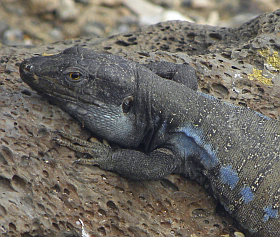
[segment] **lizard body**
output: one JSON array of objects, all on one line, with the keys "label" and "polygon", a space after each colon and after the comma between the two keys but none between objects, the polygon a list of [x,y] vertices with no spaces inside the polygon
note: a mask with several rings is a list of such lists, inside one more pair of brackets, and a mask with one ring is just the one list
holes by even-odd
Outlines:
[{"label": "lizard body", "polygon": [[[148,180],[159,179],[171,173],[178,173],[195,180],[209,189],[231,215],[236,218],[241,225],[256,236],[280,236],[279,203],[280,187],[279,180],[280,164],[279,160],[280,154],[280,125],[278,121],[262,115],[245,108],[223,103],[216,99],[195,91],[196,86],[192,86],[192,81],[196,79],[192,72],[188,76],[192,78],[185,82],[163,79],[147,68],[118,56],[97,53],[86,49],[74,47],[66,50],[58,55],[32,58],[23,62],[20,69],[22,79],[34,89],[43,94],[73,116],[95,134],[123,147],[122,149],[112,149],[108,146],[96,143],[85,150],[94,156],[90,163],[97,164],[103,169],[115,171],[129,178],[139,180]],[[157,67],[151,65],[151,69],[157,73]]]}]

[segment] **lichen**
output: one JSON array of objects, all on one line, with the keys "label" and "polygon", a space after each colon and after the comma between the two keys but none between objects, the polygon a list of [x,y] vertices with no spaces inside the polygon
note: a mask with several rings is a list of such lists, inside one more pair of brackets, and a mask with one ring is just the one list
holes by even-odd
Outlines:
[{"label": "lichen", "polygon": [[279,55],[277,51],[272,50],[272,53],[270,48],[267,49],[259,50],[260,55],[264,57],[268,65],[272,67],[274,70],[279,71],[280,69],[280,59]]},{"label": "lichen", "polygon": [[257,69],[253,68],[253,73],[248,75],[248,79],[251,80],[257,80],[264,84],[271,86],[273,85],[272,80],[271,78],[267,78],[262,75],[262,70]]}]

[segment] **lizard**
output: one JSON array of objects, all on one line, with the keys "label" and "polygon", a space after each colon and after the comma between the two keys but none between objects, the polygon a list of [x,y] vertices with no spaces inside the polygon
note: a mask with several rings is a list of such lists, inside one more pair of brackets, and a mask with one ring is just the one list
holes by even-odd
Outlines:
[{"label": "lizard", "polygon": [[[56,235],[60,229],[77,229],[75,216],[83,217],[79,210],[85,210],[81,213],[94,213],[94,218],[88,219],[87,226],[97,235],[104,232],[110,235],[117,235],[119,230],[125,235],[130,235],[132,230],[135,235],[169,235],[173,229],[183,236],[192,233],[209,236],[215,236],[231,232],[231,222],[214,213],[215,204],[205,204],[206,200],[213,200],[208,196],[204,198],[200,197],[204,192],[192,183],[176,175],[167,177],[183,192],[166,192],[165,188],[159,188],[163,182],[140,182],[144,189],[110,173],[92,168],[71,166],[68,157],[75,154],[69,150],[57,147],[48,139],[53,129],[64,129],[78,136],[84,136],[87,131],[57,107],[47,103],[27,88],[18,75],[18,66],[22,60],[42,53],[53,54],[72,46],[77,45],[91,49],[101,50],[125,57],[133,61],[146,64],[155,61],[164,61],[176,63],[189,63],[194,67],[199,78],[198,85],[200,91],[211,94],[220,99],[238,105],[247,106],[268,116],[279,119],[279,39],[280,9],[273,12],[265,13],[237,28],[215,27],[179,21],[171,21],[141,28],[136,31],[99,39],[89,37],[65,40],[52,43],[25,47],[0,45],[1,54],[0,65],[1,88],[0,151],[2,189],[8,191],[1,195],[1,231],[16,235],[24,233],[43,236],[47,234]],[[114,201],[120,210],[111,213],[108,201]],[[91,189],[91,200],[85,203],[85,192]],[[86,205],[93,200],[99,200],[94,207]],[[163,218],[170,222],[170,228],[162,224]],[[120,218],[122,222],[111,223],[112,218]],[[156,200],[166,200],[161,205],[157,205]],[[157,212],[168,213],[165,217],[159,216]],[[115,195],[115,187],[121,191],[119,195]],[[197,212],[197,208],[202,208],[205,214]],[[62,168],[52,169],[57,164]],[[102,215],[95,215],[102,209]],[[38,184],[39,180],[41,189],[37,190]],[[47,199],[40,199],[47,194]],[[75,204],[67,201],[76,200]],[[161,212],[164,207],[168,212]],[[63,207],[67,202],[67,210]],[[53,161],[52,157],[60,158]],[[26,213],[31,213],[28,219]],[[80,192],[76,195],[75,189]],[[191,204],[194,199],[195,205]],[[41,218],[43,214],[46,218]]]},{"label": "lizard", "polygon": [[120,146],[116,148],[97,142],[90,143],[60,132],[61,136],[69,140],[56,139],[58,143],[74,150],[91,154],[91,159],[79,158],[77,163],[98,165],[103,169],[116,172],[130,179],[139,180],[151,180],[160,179],[171,173],[181,174],[205,186],[235,219],[254,236],[280,236],[279,206],[280,188],[279,176],[280,170],[280,122],[246,108],[222,102],[215,98],[196,91],[192,83],[196,78],[192,71],[189,75],[190,79],[185,82],[164,79],[156,74],[156,67],[150,65],[151,70],[144,66],[115,55],[101,53],[78,47],[72,47],[56,55],[33,57],[22,62],[20,66],[20,77],[32,88],[45,96],[74,117],[94,134]]}]

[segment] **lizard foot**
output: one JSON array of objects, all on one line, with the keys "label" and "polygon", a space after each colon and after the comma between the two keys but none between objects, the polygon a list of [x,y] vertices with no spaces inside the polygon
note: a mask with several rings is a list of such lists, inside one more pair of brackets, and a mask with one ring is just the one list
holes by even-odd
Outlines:
[{"label": "lizard foot", "polygon": [[79,164],[96,165],[100,165],[101,167],[103,163],[107,163],[107,160],[111,158],[112,156],[112,151],[111,147],[107,142],[102,143],[97,140],[98,139],[93,138],[90,142],[73,136],[60,130],[55,131],[61,137],[54,137],[53,140],[60,145],[81,153],[86,153],[93,157],[85,158],[80,158],[73,162]]}]

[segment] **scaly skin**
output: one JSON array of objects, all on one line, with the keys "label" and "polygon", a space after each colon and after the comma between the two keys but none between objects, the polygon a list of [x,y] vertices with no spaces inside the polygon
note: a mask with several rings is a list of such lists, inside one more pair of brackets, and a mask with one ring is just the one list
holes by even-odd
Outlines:
[{"label": "scaly skin", "polygon": [[[141,65],[113,55],[96,53],[82,48],[75,47],[66,50],[60,54],[46,57],[35,57],[23,62],[20,67],[21,77],[30,87],[41,93],[81,122],[84,126],[95,134],[124,148],[112,149],[108,146],[97,143],[90,144],[75,140],[83,146],[74,146],[69,143],[58,140],[60,144],[66,145],[75,150],[86,152],[94,157],[86,163],[97,164],[103,169],[114,171],[131,179],[142,180],[148,180],[159,179],[171,173],[178,173],[195,180],[209,189],[225,208],[243,227],[247,229],[255,236],[280,236],[279,206],[280,188],[279,176],[280,172],[280,125],[278,121],[262,115],[246,108],[223,103],[216,99],[198,92],[188,87],[195,79],[192,73],[188,74],[192,77],[183,84],[175,80],[165,80]],[[160,71],[161,63],[154,71]],[[60,133],[67,138],[72,138],[62,133]],[[81,163],[85,162],[82,158]]]}]

